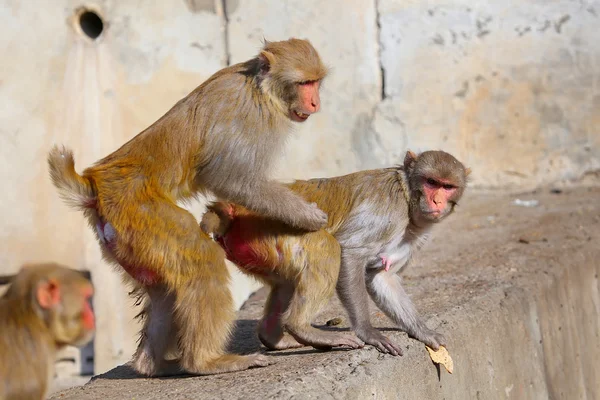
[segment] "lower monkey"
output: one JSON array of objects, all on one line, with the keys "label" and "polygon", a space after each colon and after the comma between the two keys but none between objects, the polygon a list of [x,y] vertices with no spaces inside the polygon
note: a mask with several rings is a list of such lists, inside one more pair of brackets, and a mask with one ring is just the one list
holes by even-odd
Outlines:
[{"label": "lower monkey", "polygon": [[56,264],[49,263],[24,266],[13,280],[8,290],[0,299],[0,400],[39,400],[44,399],[54,372],[54,365],[57,351],[66,345],[83,346],[91,340],[95,329],[94,315],[90,303],[93,292],[92,283],[79,272]]},{"label": "lower monkey", "polygon": [[[261,342],[270,349],[282,349],[307,345],[319,348],[336,346],[361,347],[363,341],[386,353],[402,355],[401,349],[371,325],[367,300],[369,296],[384,313],[412,337],[435,349],[447,343],[442,335],[428,328],[420,318],[402,286],[398,273],[408,264],[412,256],[426,241],[431,227],[452,213],[466,186],[469,170],[451,155],[442,151],[428,151],[418,155],[408,151],[403,166],[360,172],[330,179],[315,179],[288,184],[291,189],[326,212],[329,217],[328,227],[320,231],[305,233],[252,212],[241,206],[225,202],[213,203],[203,218],[200,226],[206,233],[212,233],[234,263],[243,271],[260,279],[271,286],[271,290],[258,331]],[[353,329],[360,340],[348,335],[316,329],[309,324],[321,307],[327,303],[336,285],[338,294],[349,315]]]}]

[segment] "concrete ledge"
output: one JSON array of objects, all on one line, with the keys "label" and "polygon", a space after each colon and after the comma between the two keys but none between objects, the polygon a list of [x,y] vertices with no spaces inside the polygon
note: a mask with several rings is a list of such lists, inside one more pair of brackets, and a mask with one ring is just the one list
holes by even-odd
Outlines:
[{"label": "concrete ledge", "polygon": [[[509,195],[471,192],[452,217],[435,231],[433,241],[425,248],[416,264],[405,273],[405,286],[430,327],[437,329],[447,336],[455,367],[454,375],[438,370],[430,360],[423,345],[392,329],[390,322],[373,307],[374,324],[407,348],[403,357],[384,355],[369,347],[362,350],[319,352],[309,348],[270,353],[277,363],[265,368],[215,376],[162,379],[137,378],[128,366],[122,366],[96,378],[87,385],[56,394],[53,398],[68,399],[321,399],[533,399],[600,399],[600,340],[600,284],[600,188],[572,188],[553,194],[546,188],[533,193]],[[240,312],[237,332],[232,346],[234,351],[249,352],[260,348],[253,331],[264,300],[264,290],[251,298]],[[319,326],[331,318],[341,316],[345,322],[339,329],[347,329],[345,314],[335,298],[318,319]],[[539,200],[538,207],[522,207],[511,204],[515,198]]]}]

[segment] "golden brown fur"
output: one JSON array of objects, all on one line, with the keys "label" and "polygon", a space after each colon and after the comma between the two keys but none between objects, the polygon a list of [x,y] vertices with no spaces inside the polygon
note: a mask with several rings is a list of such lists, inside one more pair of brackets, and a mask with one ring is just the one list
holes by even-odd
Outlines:
[{"label": "golden brown fur", "polygon": [[84,171],[81,176],[75,172],[72,152],[56,147],[48,157],[51,176],[61,195],[67,202],[82,209],[96,232],[106,259],[123,267],[149,295],[145,324],[133,365],[136,370],[149,376],[174,372],[163,360],[171,338],[178,338],[182,369],[189,373],[204,374],[239,370],[267,364],[266,358],[258,354],[243,356],[225,354],[225,348],[235,316],[223,251],[200,230],[193,215],[178,206],[177,202],[208,192],[299,228],[315,231],[326,224],[326,214],[282,185],[265,179],[273,158],[280,153],[293,121],[301,122],[320,108],[318,90],[326,71],[316,51],[308,41],[292,39],[281,42],[267,42],[258,56],[246,62],[222,69],[180,101],[160,119],[120,148]]},{"label": "golden brown fur", "polygon": [[[420,248],[426,239],[431,225],[442,220],[451,213],[457,201],[461,198],[469,171],[450,154],[437,150],[418,155],[408,152],[403,166],[359,172],[335,178],[293,182],[289,187],[309,201],[314,202],[329,215],[326,229],[308,234],[257,215],[241,206],[220,201],[210,206],[201,223],[202,230],[214,235],[231,259],[245,272],[262,280],[272,288],[259,329],[259,338],[270,349],[294,347],[303,344],[316,347],[339,346],[360,347],[363,343],[350,335],[320,331],[311,327],[310,323],[321,306],[327,303],[336,284],[340,298],[350,315],[352,325],[358,337],[382,351],[398,355],[402,350],[370,325],[366,292],[385,313],[412,336],[435,348],[445,341],[443,336],[431,330],[421,321],[404,291],[396,274],[409,262],[412,254]],[[288,331],[294,338],[284,335],[284,330]]]},{"label": "golden brown fur", "polygon": [[54,372],[54,364],[57,351],[67,345],[83,346],[91,340],[94,330],[93,314],[89,304],[93,291],[91,283],[80,272],[55,264],[25,265],[13,280],[8,290],[0,300],[0,400],[39,400],[44,399]]}]

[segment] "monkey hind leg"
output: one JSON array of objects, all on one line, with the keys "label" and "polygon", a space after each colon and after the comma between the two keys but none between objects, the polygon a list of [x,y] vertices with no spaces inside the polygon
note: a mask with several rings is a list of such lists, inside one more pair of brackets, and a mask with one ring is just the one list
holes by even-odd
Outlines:
[{"label": "monkey hind leg", "polygon": [[283,314],[288,308],[294,292],[294,286],[291,284],[275,284],[272,288],[266,303],[264,315],[258,326],[258,335],[261,342],[270,350],[280,350],[301,347],[304,345],[295,340],[292,336],[284,332],[284,328],[281,319]]},{"label": "monkey hind leg", "polygon": [[[176,327],[177,341],[180,353],[181,372],[196,374],[207,374],[233,371],[266,364],[265,356],[257,355],[243,356],[227,355],[226,348],[235,318],[235,310],[229,286],[230,276],[225,263],[225,256],[221,247],[202,232],[196,220],[191,213],[166,200],[150,198],[129,213],[121,213],[120,218],[129,225],[129,229],[117,227],[118,251],[123,256],[134,272],[141,267],[156,273],[173,297],[172,312],[165,311],[159,316],[172,316],[169,325]],[[170,341],[143,342],[150,349],[140,352],[138,366],[152,365],[149,359],[154,360],[154,369],[159,362],[162,366]],[[169,369],[174,363],[168,363]]]},{"label": "monkey hind leg", "polygon": [[327,304],[334,292],[339,272],[341,260],[341,252],[339,244],[335,238],[325,231],[320,231],[305,235],[305,241],[303,246],[299,246],[294,258],[298,264],[303,263],[298,267],[299,273],[296,287],[289,307],[283,316],[283,322],[287,331],[300,343],[324,350],[340,346],[354,348],[354,349],[363,347],[364,343],[354,335],[322,330],[312,326],[311,322],[316,316],[322,307]]},{"label": "monkey hind leg", "polygon": [[133,359],[133,367],[138,373],[149,376],[158,376],[175,374],[180,371],[167,366],[165,363],[164,357],[167,350],[173,333],[172,330],[173,323],[172,318],[174,302],[174,296],[167,291],[165,287],[153,287],[148,289],[148,298],[146,306],[144,310],[144,325],[141,332],[140,341]]},{"label": "monkey hind leg", "polygon": [[[232,295],[228,287],[217,279],[210,279],[209,272],[201,279],[196,279],[182,285],[176,290],[175,311],[175,323],[179,331],[179,345],[181,352],[181,366],[187,373],[200,375],[239,371],[254,367],[260,367],[270,365],[269,358],[260,354],[241,355],[225,354],[225,347],[230,337],[235,317]],[[197,267],[227,273],[225,262],[223,258],[218,258],[207,264]]]}]

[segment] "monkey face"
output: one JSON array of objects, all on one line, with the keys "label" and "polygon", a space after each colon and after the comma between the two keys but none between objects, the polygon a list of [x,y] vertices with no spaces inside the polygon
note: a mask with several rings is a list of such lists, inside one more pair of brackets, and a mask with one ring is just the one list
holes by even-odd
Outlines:
[{"label": "monkey face", "polygon": [[320,107],[320,100],[319,91],[320,81],[306,81],[304,82],[296,83],[297,99],[292,105],[289,112],[290,119],[296,122],[304,122],[311,114],[319,111]]},{"label": "monkey face", "polygon": [[404,162],[404,168],[407,174],[412,192],[414,197],[411,204],[418,204],[413,210],[414,216],[429,222],[439,222],[451,213],[464,191],[470,170],[451,155],[442,151],[427,151],[417,155],[408,150]]},{"label": "monkey face", "polygon": [[450,182],[439,179],[430,177],[422,179],[421,194],[419,206],[421,217],[431,222],[438,222],[451,213],[458,199],[462,193],[462,189]]},{"label": "monkey face", "polygon": [[91,284],[81,282],[73,283],[60,284],[58,288],[60,300],[52,306],[46,309],[48,324],[56,343],[62,345],[67,344],[80,347],[86,344],[92,339],[95,329],[95,320],[91,305],[93,290]]},{"label": "monkey face", "polygon": [[304,122],[310,115],[319,111],[320,107],[320,97],[319,92],[320,86],[327,73],[327,69],[323,64],[316,50],[307,40],[291,39],[283,42],[266,42],[264,48],[259,55],[260,69],[269,91],[285,104],[288,118],[296,122]]}]

